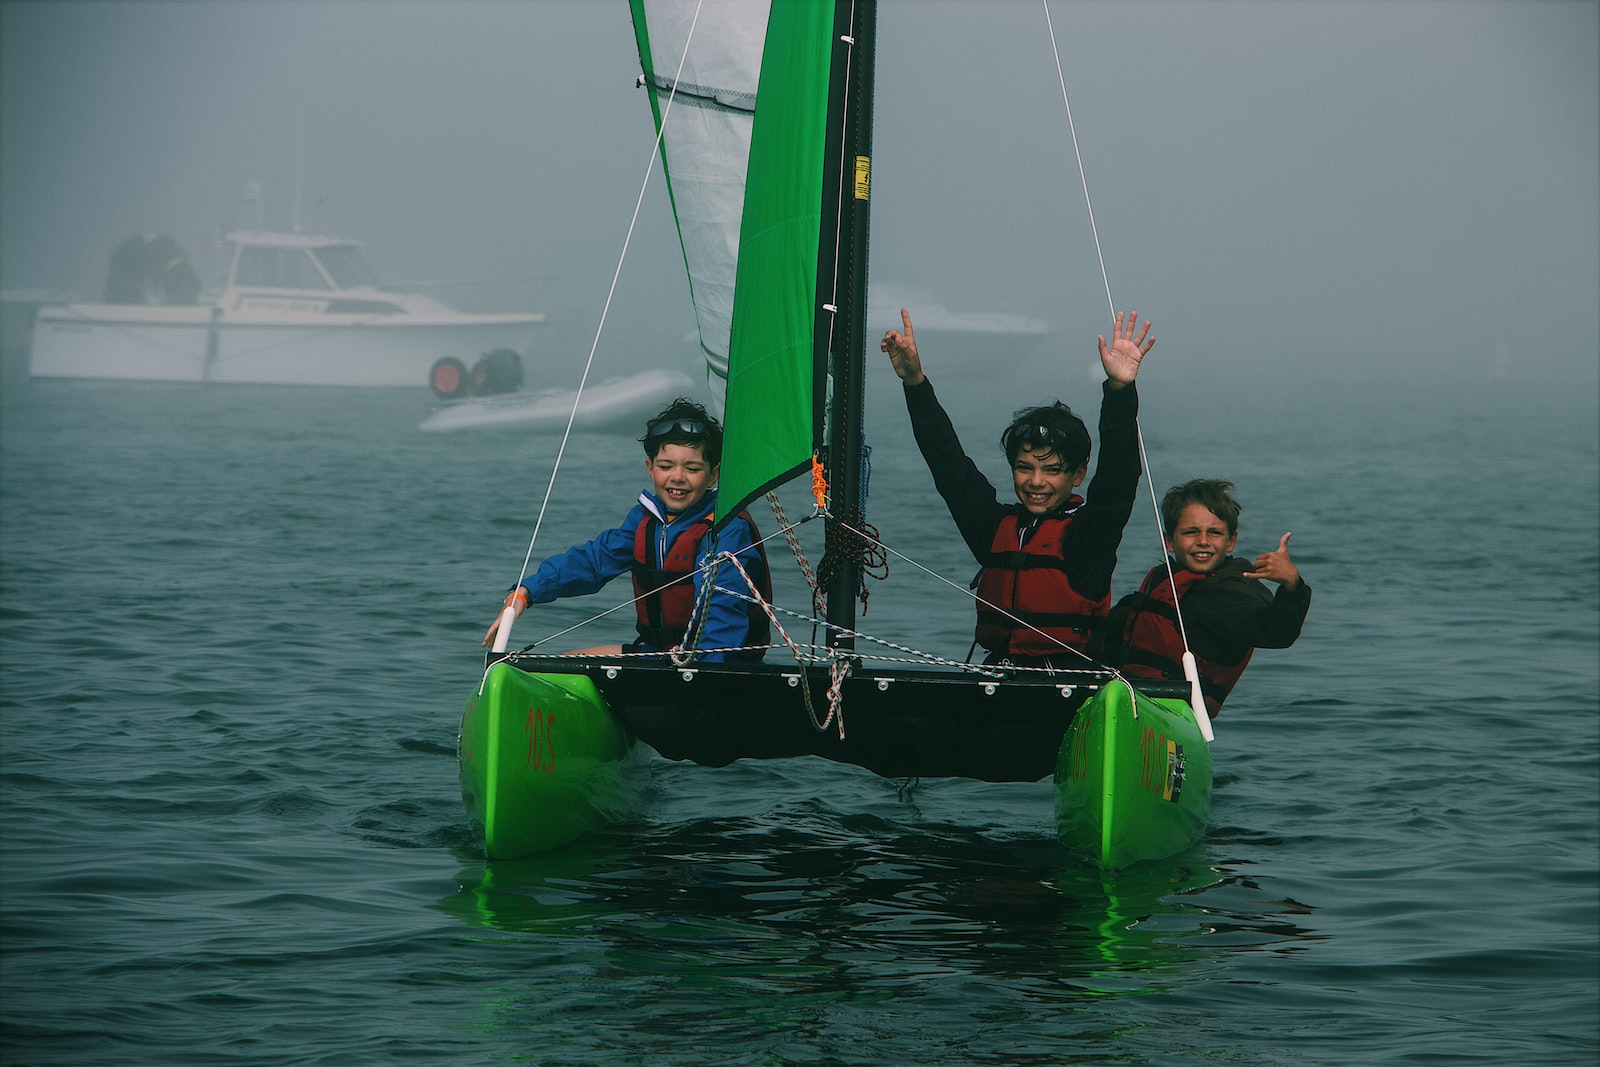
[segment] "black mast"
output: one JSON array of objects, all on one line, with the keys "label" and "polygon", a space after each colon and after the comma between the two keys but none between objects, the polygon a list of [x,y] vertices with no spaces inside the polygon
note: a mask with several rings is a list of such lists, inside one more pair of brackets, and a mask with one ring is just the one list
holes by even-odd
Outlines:
[{"label": "black mast", "polygon": [[[833,626],[855,629],[857,591],[862,577],[858,536],[840,527],[841,522],[861,530],[864,518],[863,383],[871,164],[873,75],[875,44],[876,0],[840,0],[835,7],[834,61],[830,82],[830,109],[822,203],[823,232],[837,219],[836,243],[821,241],[818,277],[826,285],[837,277],[837,289],[821,292],[819,303],[836,302],[836,312],[819,311],[818,338],[831,338],[826,381],[829,426],[827,464],[831,495],[823,573],[826,577],[827,619]],[[829,631],[828,645],[852,649],[854,639]]]}]

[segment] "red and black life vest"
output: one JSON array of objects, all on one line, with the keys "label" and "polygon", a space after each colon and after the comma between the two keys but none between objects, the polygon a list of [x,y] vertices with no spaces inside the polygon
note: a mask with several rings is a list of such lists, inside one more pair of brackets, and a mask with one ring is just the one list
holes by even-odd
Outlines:
[{"label": "red and black life vest", "polygon": [[[1212,575],[1175,569],[1176,597],[1165,566],[1157,566],[1146,575],[1138,591],[1127,598],[1127,615],[1118,634],[1109,635],[1113,641],[1120,641],[1120,650],[1109,659],[1125,673],[1135,677],[1180,679],[1184,677],[1181,661],[1184,646],[1177,622],[1177,606],[1195,585]],[[1241,659],[1231,665],[1195,656],[1203,696],[1210,716],[1216,717],[1224,700],[1248,665],[1254,650],[1247,646]]]},{"label": "red and black life vest", "polygon": [[[711,513],[685,524],[671,541],[662,561],[653,561],[656,533],[662,523],[654,516],[647,513],[635,530],[633,576],[639,641],[654,648],[667,649],[679,646],[684,641],[694,608],[695,592],[691,576],[701,554],[699,545],[711,528],[715,517]],[[743,659],[760,660],[770,639],[770,622],[759,605],[746,604],[749,627],[745,643],[752,648],[735,656]],[[772,597],[769,569],[754,522],[745,511],[738,514],[748,525],[760,560],[759,573],[751,573],[763,599],[770,602]]]},{"label": "red and black life vest", "polygon": [[[1106,615],[1110,602],[1110,591],[1095,600],[1082,595],[1069,583],[1063,551],[1072,516],[1042,517],[1024,547],[1019,543],[1019,512],[1010,512],[1001,519],[975,589],[978,597],[976,639],[989,652],[1043,657],[1063,651],[1063,646],[1083,650],[1096,621]],[[1069,503],[1081,503],[1081,498],[1073,497]]]}]

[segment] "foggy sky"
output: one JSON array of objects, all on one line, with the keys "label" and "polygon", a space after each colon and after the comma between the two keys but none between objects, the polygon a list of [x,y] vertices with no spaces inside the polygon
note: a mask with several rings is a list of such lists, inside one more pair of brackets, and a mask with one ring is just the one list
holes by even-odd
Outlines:
[{"label": "foggy sky", "polygon": [[[1304,402],[1307,385],[1327,381],[1423,390],[1452,381],[1535,381],[1594,397],[1600,360],[1599,5],[1591,2],[1421,3],[1241,2],[1054,3],[1050,6],[1113,298],[1156,319],[1164,373],[1183,386]],[[98,296],[110,250],[131,232],[170,232],[199,258],[209,233],[253,221],[240,196],[250,180],[262,183],[269,224],[289,226],[299,197],[301,229],[363,239],[382,277],[396,283],[480,281],[437,291],[457,305],[546,309],[559,347],[577,362],[587,355],[649,160],[653,133],[624,0],[525,3],[0,3],[0,287],[43,286]],[[884,0],[879,27],[871,278],[929,288],[946,307],[1016,311],[1051,320],[1073,360],[1087,367],[1109,316],[1040,3]],[[677,353],[693,319],[660,171],[652,178],[601,344],[599,373],[626,371],[661,349]]]}]

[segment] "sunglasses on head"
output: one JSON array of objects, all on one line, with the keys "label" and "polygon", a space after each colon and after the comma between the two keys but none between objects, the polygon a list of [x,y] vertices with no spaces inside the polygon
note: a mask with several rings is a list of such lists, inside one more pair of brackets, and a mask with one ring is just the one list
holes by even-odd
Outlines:
[{"label": "sunglasses on head", "polygon": [[1018,443],[1029,442],[1037,446],[1057,447],[1064,439],[1045,425],[1020,422],[1013,425],[1007,433],[1007,438]]},{"label": "sunglasses on head", "polygon": [[647,424],[647,436],[651,438],[660,438],[676,432],[695,437],[706,437],[708,432],[707,425],[701,420],[690,417],[656,419]]}]

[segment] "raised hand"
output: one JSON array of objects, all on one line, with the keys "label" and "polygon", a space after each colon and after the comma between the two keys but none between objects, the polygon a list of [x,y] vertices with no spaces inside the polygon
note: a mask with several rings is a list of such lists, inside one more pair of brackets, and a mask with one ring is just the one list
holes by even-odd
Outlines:
[{"label": "raised hand", "polygon": [[1287,532],[1282,535],[1277,550],[1260,554],[1255,558],[1252,571],[1245,572],[1243,577],[1269,580],[1289,586],[1296,584],[1300,579],[1299,571],[1289,556],[1288,547],[1291,533]]},{"label": "raised hand", "polygon": [[1103,335],[1098,337],[1100,359],[1113,389],[1122,388],[1135,381],[1142,359],[1154,347],[1155,339],[1148,336],[1152,324],[1147,320],[1135,335],[1138,317],[1137,312],[1119,312],[1116,316],[1113,343],[1108,347]]},{"label": "raised hand", "polygon": [[886,332],[880,346],[881,350],[889,355],[893,369],[899,378],[908,385],[918,385],[924,380],[911,319],[907,310],[903,307],[900,312],[904,331],[891,329]]}]

